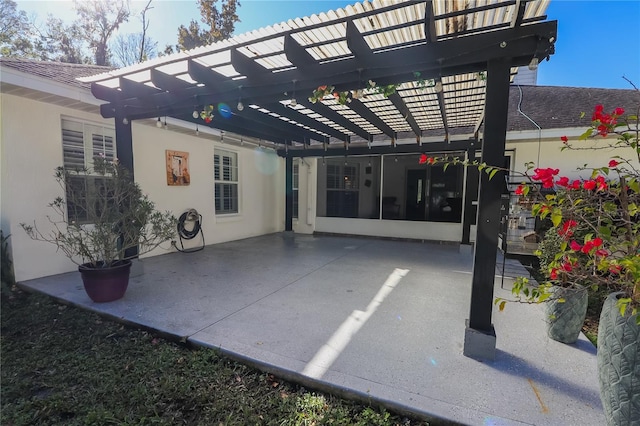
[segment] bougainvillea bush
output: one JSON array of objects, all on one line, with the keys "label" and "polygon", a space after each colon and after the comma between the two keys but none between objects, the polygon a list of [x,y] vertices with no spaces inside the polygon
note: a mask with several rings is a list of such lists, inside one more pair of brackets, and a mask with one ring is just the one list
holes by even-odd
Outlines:
[{"label": "bougainvillea bush", "polygon": [[[559,169],[537,167],[527,163],[526,171],[519,174],[523,180],[516,190],[516,194],[533,199],[532,214],[542,219],[550,219],[555,233],[562,239],[547,263],[548,281],[531,287],[526,278],[518,278],[512,291],[518,301],[543,302],[551,297],[550,287],[554,285],[568,287],[580,284],[593,290],[606,289],[623,293],[618,302],[622,315],[629,308],[635,316],[640,306],[640,158],[638,110],[630,113],[619,107],[607,113],[603,105],[597,105],[592,115],[590,128],[575,141],[563,136],[563,150],[599,150],[603,162],[592,167],[580,168],[583,178],[573,179],[563,175]],[[430,157],[423,155],[419,162],[426,164],[460,164],[477,167],[491,177],[503,169],[478,162],[461,161],[445,157]],[[496,298],[496,302],[503,310],[506,300]],[[587,145],[585,141],[594,139],[596,143]]]}]

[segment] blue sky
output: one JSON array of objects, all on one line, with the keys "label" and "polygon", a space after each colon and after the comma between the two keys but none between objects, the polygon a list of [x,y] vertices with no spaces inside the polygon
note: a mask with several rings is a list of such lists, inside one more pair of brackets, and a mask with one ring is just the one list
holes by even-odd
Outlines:
[{"label": "blue sky", "polygon": [[[558,39],[556,45],[556,54],[551,57],[550,61],[541,63],[538,74],[538,85],[613,88],[628,88],[632,87],[622,78],[623,74],[640,87],[640,0],[613,1],[561,0],[551,0],[547,13],[549,20],[558,20]],[[294,0],[240,0],[241,6],[238,12],[241,22],[236,25],[236,35],[297,17],[301,17],[353,4],[353,1]],[[200,19],[196,0],[153,0],[154,8],[149,15],[151,36],[157,41],[159,47],[169,44],[175,44],[177,28],[181,23],[187,25],[191,19]],[[71,1],[59,0],[23,0],[17,2],[19,7],[44,19],[47,13],[53,13],[66,19],[74,19]],[[134,18],[123,28],[123,32],[135,32],[140,30],[138,21]],[[143,0],[132,0],[132,10],[140,10],[147,1]]]}]

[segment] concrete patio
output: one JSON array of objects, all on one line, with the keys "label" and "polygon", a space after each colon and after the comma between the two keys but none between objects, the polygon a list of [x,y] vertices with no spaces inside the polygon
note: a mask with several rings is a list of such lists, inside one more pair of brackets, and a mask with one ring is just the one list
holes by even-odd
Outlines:
[{"label": "concrete patio", "polygon": [[[77,272],[22,282],[21,286],[118,319],[160,331],[195,344],[211,347],[306,386],[381,402],[388,406],[469,425],[599,425],[606,424],[598,393],[595,348],[583,335],[575,345],[560,344],[547,338],[541,305],[508,304],[504,312],[493,312],[498,345],[496,361],[483,363],[462,355],[465,321],[469,313],[473,249],[467,246],[341,237],[297,235],[291,238],[276,234],[205,247],[203,251],[186,254],[177,253],[143,259],[145,274],[132,278],[124,299],[100,305],[88,299]],[[512,280],[506,279],[503,291],[500,276],[495,279],[496,296],[509,297]]]}]

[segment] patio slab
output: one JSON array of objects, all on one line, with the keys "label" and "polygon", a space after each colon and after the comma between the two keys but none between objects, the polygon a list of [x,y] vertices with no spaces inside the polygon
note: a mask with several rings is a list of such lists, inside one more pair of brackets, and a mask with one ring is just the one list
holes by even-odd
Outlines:
[{"label": "patio slab", "polygon": [[[186,254],[176,253],[143,259],[145,274],[132,279],[124,299],[101,305],[88,300],[77,272],[22,282],[21,286],[109,316],[145,326],[199,345],[218,348],[225,353],[311,387],[381,402],[389,406],[468,425],[574,424],[597,425],[606,424],[598,393],[595,348],[582,334],[576,344],[566,345],[547,338],[541,306],[509,304],[504,312],[494,312],[493,320],[497,336],[497,354],[494,362],[481,362],[462,356],[465,322],[468,315],[471,289],[472,251],[468,246],[341,237],[297,235],[292,239],[276,234],[209,246],[199,252]],[[512,279],[505,277],[503,290],[500,275],[495,280],[495,296],[509,297]],[[511,262],[508,270],[517,272],[519,264]]]}]

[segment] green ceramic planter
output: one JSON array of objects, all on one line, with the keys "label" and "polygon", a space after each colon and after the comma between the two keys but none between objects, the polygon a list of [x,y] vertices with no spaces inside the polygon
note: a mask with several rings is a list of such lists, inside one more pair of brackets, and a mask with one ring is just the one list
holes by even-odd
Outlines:
[{"label": "green ceramic planter", "polygon": [[640,425],[640,326],[636,324],[636,319],[630,315],[621,316],[617,303],[620,293],[613,293],[605,300],[600,318],[598,333],[598,344],[597,357],[600,394],[608,425]]},{"label": "green ceramic planter", "polygon": [[547,333],[550,338],[557,341],[570,344],[576,342],[578,338],[585,320],[588,302],[588,294],[587,289],[578,285],[573,286],[575,287],[567,288],[555,286],[549,290],[552,294],[549,301],[545,303],[545,310],[548,328]]}]

